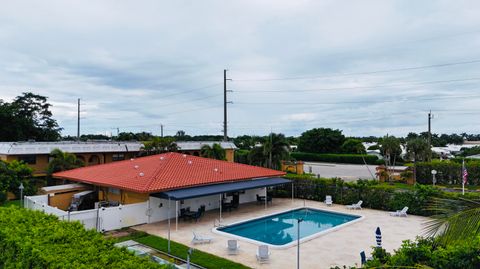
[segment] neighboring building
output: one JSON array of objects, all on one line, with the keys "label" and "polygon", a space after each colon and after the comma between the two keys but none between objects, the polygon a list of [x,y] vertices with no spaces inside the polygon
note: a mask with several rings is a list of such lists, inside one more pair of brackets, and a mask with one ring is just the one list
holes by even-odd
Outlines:
[{"label": "neighboring building", "polygon": [[60,142],[0,142],[0,160],[9,161],[17,160],[22,161],[29,165],[34,171],[34,176],[44,176],[49,162],[51,158],[50,154],[52,150],[57,149],[74,154],[88,166],[113,162],[132,158],[138,155],[143,145],[137,142],[111,142],[107,141],[91,142],[83,142],[64,141]]},{"label": "neighboring building", "polygon": [[[64,141],[59,142],[0,142],[0,160],[9,161],[17,160],[22,161],[29,165],[34,171],[34,176],[44,176],[49,162],[51,158],[50,154],[52,150],[56,149],[75,154],[77,158],[83,161],[86,166],[109,163],[116,161],[125,160],[138,156],[142,149],[143,145],[141,142],[93,141],[86,142]],[[179,148],[179,152],[191,155],[200,156],[200,151],[202,146],[207,145],[211,146],[215,143],[219,144],[225,149],[227,162],[234,162],[234,152],[236,148],[235,144],[231,142],[193,142],[186,141],[176,143]]]},{"label": "neighboring building", "polygon": [[224,150],[225,148],[226,156],[226,160],[230,162],[234,162],[234,153],[237,148],[233,142],[223,142],[201,141],[178,141],[176,143],[179,149],[179,152],[187,154],[196,156],[200,156],[200,152],[202,147],[205,145],[213,146],[213,144],[219,144]]}]

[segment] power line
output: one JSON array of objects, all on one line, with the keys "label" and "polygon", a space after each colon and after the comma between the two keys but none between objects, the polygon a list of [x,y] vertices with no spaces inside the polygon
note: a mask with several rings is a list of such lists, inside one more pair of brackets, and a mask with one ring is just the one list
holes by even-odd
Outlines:
[{"label": "power line", "polygon": [[191,92],[204,89],[211,88],[222,84],[220,83],[214,83],[216,84],[212,84],[197,88],[183,91],[177,93],[166,95],[162,95],[162,98],[168,97],[175,96]]},{"label": "power line", "polygon": [[414,70],[433,68],[452,66],[459,65],[471,64],[480,63],[480,59],[475,60],[465,61],[445,63],[430,65],[419,66],[399,68],[388,69],[371,71],[351,73],[338,74],[328,75],[306,76],[289,77],[279,78],[254,79],[234,79],[233,82],[264,82],[271,81],[294,80],[298,80],[319,79],[324,78],[339,77],[361,75],[376,74],[383,73],[396,72]]},{"label": "power line", "polygon": [[344,90],[361,89],[373,89],[377,88],[396,87],[408,86],[421,85],[438,84],[449,83],[459,82],[472,81],[476,81],[480,80],[480,77],[473,78],[456,79],[446,80],[441,80],[417,82],[412,82],[396,84],[385,84],[369,86],[357,86],[347,87],[325,88],[310,89],[300,90],[250,90],[238,91],[238,93],[246,93],[251,94],[249,93],[268,92],[274,92],[279,93],[283,92],[288,93],[295,92],[303,92],[326,91]]},{"label": "power line", "polygon": [[[398,102],[419,101],[424,101],[440,99],[457,98],[475,98],[480,97],[480,95],[471,95],[455,96],[451,95],[449,96],[423,97],[411,97],[408,99],[386,100],[387,101],[368,101],[370,100],[362,101],[346,101],[324,102],[256,102],[252,103],[244,102],[236,102],[236,104],[245,105],[325,105],[348,104],[362,104],[369,103],[373,104],[386,103]],[[407,98],[406,96],[401,98]]]}]

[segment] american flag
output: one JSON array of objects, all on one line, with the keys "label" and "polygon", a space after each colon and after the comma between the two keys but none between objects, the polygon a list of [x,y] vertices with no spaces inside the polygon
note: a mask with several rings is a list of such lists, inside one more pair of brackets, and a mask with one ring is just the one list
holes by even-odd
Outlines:
[{"label": "american flag", "polygon": [[464,165],[463,172],[463,184],[466,184],[467,183],[468,173],[467,169]]}]

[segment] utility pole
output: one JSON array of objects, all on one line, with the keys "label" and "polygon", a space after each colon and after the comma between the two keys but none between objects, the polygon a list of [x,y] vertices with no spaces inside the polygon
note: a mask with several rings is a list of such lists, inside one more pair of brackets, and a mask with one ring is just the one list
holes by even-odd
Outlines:
[{"label": "utility pole", "polygon": [[165,136],[164,135],[163,130],[163,124],[161,124],[161,137]]},{"label": "utility pole", "polygon": [[119,127],[116,128],[117,132],[117,139],[119,136]]},{"label": "utility pole", "polygon": [[428,147],[429,151],[428,156],[428,161],[431,161],[431,130],[431,122],[432,116],[431,109],[428,114],[428,139],[427,137],[428,143]]},{"label": "utility pole", "polygon": [[232,79],[227,79],[226,75],[227,73],[227,69],[224,69],[224,124],[223,128],[224,136],[224,141],[228,141],[227,128],[227,104],[232,102],[228,102],[227,99],[227,92],[231,92],[232,91],[227,91],[227,80],[231,80]]},{"label": "utility pole", "polygon": [[77,140],[80,141],[80,98],[78,98],[77,101]]}]

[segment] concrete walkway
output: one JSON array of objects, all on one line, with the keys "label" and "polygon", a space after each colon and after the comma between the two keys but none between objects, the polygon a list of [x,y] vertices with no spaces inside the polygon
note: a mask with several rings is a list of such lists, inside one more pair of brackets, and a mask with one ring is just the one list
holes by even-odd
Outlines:
[{"label": "concrete walkway", "polygon": [[[301,244],[301,268],[328,268],[332,266],[355,265],[360,263],[360,252],[365,251],[368,255],[371,251],[371,247],[375,245],[375,230],[378,225],[382,229],[383,245],[389,252],[399,247],[404,239],[413,239],[422,233],[422,225],[428,218],[416,216],[409,216],[405,218],[391,217],[387,212],[376,210],[364,209],[355,211],[355,214],[365,216],[363,220],[326,234]],[[240,240],[240,253],[236,255],[227,255],[226,243],[229,238],[212,232],[215,219],[218,219],[218,211],[209,211],[198,223],[180,221],[178,231],[175,231],[175,220],[172,221],[171,239],[186,245],[191,245],[192,235],[193,230],[213,238],[213,242],[209,244],[195,245],[195,248],[238,262],[253,268],[296,268],[296,246],[285,249],[272,249],[271,263],[260,265],[256,260],[255,254],[258,245]],[[242,204],[239,209],[223,214],[223,223],[226,224],[283,211],[304,205],[315,208],[327,208],[322,202],[285,199],[275,199],[266,211],[263,205],[251,204]],[[167,222],[162,222],[142,225],[133,228],[152,234],[167,238]],[[327,209],[341,212],[353,212],[340,205],[334,205]]]}]

